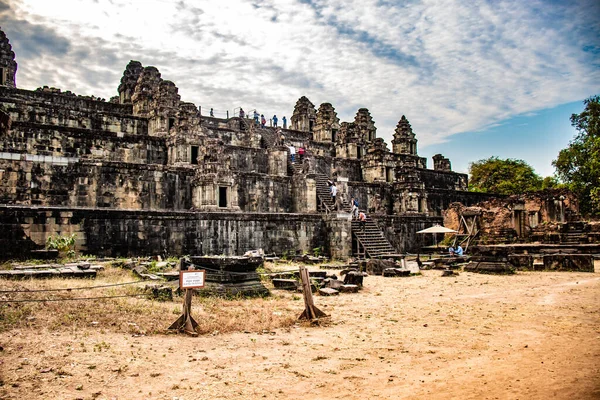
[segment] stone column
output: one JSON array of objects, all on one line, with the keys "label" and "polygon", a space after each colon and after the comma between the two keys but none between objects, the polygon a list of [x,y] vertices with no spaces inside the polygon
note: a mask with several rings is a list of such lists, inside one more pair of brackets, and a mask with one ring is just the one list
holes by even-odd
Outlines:
[{"label": "stone column", "polygon": [[330,251],[330,257],[333,259],[346,259],[352,256],[352,241],[351,220],[348,218],[336,218],[336,214],[331,214],[326,217],[326,222],[328,233],[328,240]]}]

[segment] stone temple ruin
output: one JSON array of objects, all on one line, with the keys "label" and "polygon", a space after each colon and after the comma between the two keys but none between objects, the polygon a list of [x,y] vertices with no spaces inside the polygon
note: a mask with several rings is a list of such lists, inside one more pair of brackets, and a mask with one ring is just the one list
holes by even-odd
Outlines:
[{"label": "stone temple ruin", "polygon": [[[441,155],[434,156],[433,169],[427,169],[427,160],[417,154],[417,138],[405,116],[401,116],[394,133],[391,152],[383,140],[377,137],[375,123],[368,109],[360,107],[353,121],[341,123],[332,104],[325,103],[316,108],[306,96],[296,102],[289,129],[284,129],[285,145],[279,143],[276,128],[257,125],[253,119],[233,117],[226,119],[204,116],[196,105],[181,100],[175,83],[163,79],[158,69],[132,60],[126,67],[115,97],[108,101],[45,87],[32,91],[16,87],[17,62],[5,33],[0,35],[0,241],[4,258],[26,255],[31,250],[42,248],[48,235],[77,233],[77,249],[83,253],[110,256],[131,256],[143,254],[188,254],[239,255],[249,250],[261,248],[268,253],[320,251],[337,259],[357,254],[373,257],[383,254],[414,251],[428,239],[414,233],[436,223],[443,224],[443,211],[456,201],[468,206],[489,198],[486,194],[467,192],[467,175],[451,171],[450,161]],[[349,219],[349,198],[356,197],[369,217],[364,231]],[[293,164],[287,145],[306,148],[306,158]],[[326,181],[333,180],[338,188],[338,205],[332,204]]]}]

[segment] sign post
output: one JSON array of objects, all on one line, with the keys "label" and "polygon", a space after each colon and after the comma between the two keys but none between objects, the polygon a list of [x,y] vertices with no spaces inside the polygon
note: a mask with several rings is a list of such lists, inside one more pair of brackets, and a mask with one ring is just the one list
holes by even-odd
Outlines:
[{"label": "sign post", "polygon": [[180,289],[185,289],[185,293],[183,305],[183,313],[168,329],[186,333],[193,336],[199,335],[196,331],[198,324],[191,315],[191,306],[193,291],[193,289],[204,287],[205,275],[205,270],[192,270],[180,271],[179,284]]},{"label": "sign post", "polygon": [[305,309],[299,317],[300,320],[305,319],[312,321],[317,319],[321,317],[326,317],[328,316],[314,305],[308,271],[305,266],[300,265],[300,276],[303,290],[303,294],[305,306]]}]

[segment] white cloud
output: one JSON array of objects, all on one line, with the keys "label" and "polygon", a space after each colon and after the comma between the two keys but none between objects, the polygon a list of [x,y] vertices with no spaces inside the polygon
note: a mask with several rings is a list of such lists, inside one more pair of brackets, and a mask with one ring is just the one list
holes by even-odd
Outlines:
[{"label": "white cloud", "polygon": [[[32,88],[48,84],[83,94],[93,94],[108,98],[114,95],[122,72],[129,58],[158,67],[165,78],[175,82],[184,100],[223,111],[241,106],[248,110],[255,108],[267,115],[290,116],[297,99],[304,94],[317,106],[323,102],[332,102],[342,120],[352,120],[359,107],[368,107],[378,127],[378,135],[390,140],[397,122],[404,113],[415,129],[421,144],[439,143],[452,134],[482,129],[510,117],[581,99],[600,91],[600,71],[598,52],[583,52],[583,47],[597,42],[599,29],[593,18],[599,7],[592,1],[581,1],[578,5],[564,6],[542,1],[499,1],[421,0],[399,6],[392,2],[372,0],[313,0],[311,5],[294,0],[148,1],[104,0],[20,0],[12,17],[2,23],[20,62],[18,81],[19,86]],[[71,45],[66,54],[20,51],[31,44],[21,40],[25,33],[10,37],[25,21],[43,26],[59,38],[67,39]],[[48,65],[56,66],[56,71],[48,71]]]}]

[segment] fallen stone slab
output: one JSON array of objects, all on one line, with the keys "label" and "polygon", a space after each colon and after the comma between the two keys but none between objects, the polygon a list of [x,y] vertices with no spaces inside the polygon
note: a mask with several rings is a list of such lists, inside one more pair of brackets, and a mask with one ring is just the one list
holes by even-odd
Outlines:
[{"label": "fallen stone slab", "polygon": [[293,279],[273,279],[272,282],[275,289],[290,290],[296,290],[298,287],[298,281],[297,281]]},{"label": "fallen stone slab", "polygon": [[59,277],[96,278],[97,270],[81,270],[74,268],[64,268],[62,269],[30,270],[6,270],[0,271],[0,278],[13,279],[39,279],[55,277]]},{"label": "fallen stone slab", "polygon": [[386,277],[406,277],[410,276],[411,272],[409,269],[393,268],[385,268],[383,272],[383,276]]},{"label": "fallen stone slab", "polygon": [[27,270],[44,269],[59,268],[63,266],[60,264],[40,264],[38,265],[13,265],[12,269],[17,270]]},{"label": "fallen stone slab", "polygon": [[481,273],[488,274],[494,274],[507,275],[515,273],[514,269],[508,262],[500,261],[496,262],[486,261],[471,261],[464,267],[464,271],[469,272]]},{"label": "fallen stone slab", "polygon": [[325,279],[323,283],[324,286],[329,288],[336,289],[336,290],[343,285],[343,282],[341,280],[328,278],[329,279]]},{"label": "fallen stone slab", "polygon": [[322,296],[326,296],[339,295],[339,291],[331,288],[326,288],[328,287],[319,289],[319,294]]},{"label": "fallen stone slab", "polygon": [[309,277],[312,283],[318,286],[323,286],[325,278],[319,277]]},{"label": "fallen stone slab", "polygon": [[363,285],[363,278],[364,278],[362,273],[355,271],[351,271],[346,274],[344,278],[344,284],[347,285],[356,285],[360,287],[364,286]]},{"label": "fallen stone slab", "polygon": [[270,279],[292,279],[296,277],[295,273],[293,272],[286,272],[282,273],[273,273],[269,274]]},{"label": "fallen stone slab", "polygon": [[359,291],[359,287],[358,285],[350,284],[345,284],[341,286],[339,290],[343,293],[356,293]]},{"label": "fallen stone slab", "polygon": [[133,272],[140,277],[144,279],[155,280],[161,280],[162,278],[154,274],[151,274],[147,273],[147,268],[141,265],[139,265],[133,269]]},{"label": "fallen stone slab", "polygon": [[323,270],[339,270],[348,269],[348,266],[346,265],[335,265],[323,264],[325,265],[321,265],[319,268]]},{"label": "fallen stone slab", "polygon": [[178,280],[180,275],[179,272],[180,271],[170,271],[172,272],[156,273],[156,275],[168,281],[173,281]]},{"label": "fallen stone slab", "polygon": [[447,269],[443,271],[441,276],[444,277],[454,276],[458,276],[460,274],[457,272],[451,270],[451,269]]}]

